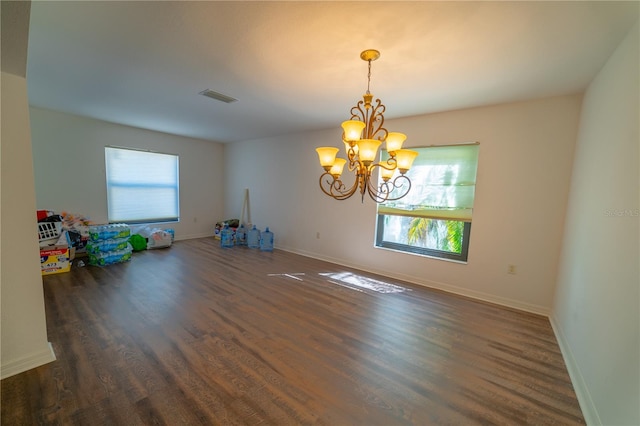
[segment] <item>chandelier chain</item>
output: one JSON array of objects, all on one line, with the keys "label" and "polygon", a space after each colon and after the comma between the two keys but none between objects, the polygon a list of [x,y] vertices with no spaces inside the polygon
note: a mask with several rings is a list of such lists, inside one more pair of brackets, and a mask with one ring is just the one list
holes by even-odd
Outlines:
[{"label": "chandelier chain", "polygon": [[371,68],[371,60],[368,60],[368,76],[367,89],[366,94],[370,94],[370,86]]}]

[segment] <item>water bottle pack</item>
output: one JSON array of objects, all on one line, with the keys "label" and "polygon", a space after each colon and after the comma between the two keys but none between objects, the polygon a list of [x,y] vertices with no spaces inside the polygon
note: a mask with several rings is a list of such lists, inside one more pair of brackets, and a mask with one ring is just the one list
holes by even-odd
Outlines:
[{"label": "water bottle pack", "polygon": [[128,238],[121,238],[117,239],[110,239],[91,242],[87,243],[86,250],[89,254],[96,254],[101,252],[105,252],[121,250],[127,249],[128,245],[129,245]]},{"label": "water bottle pack", "polygon": [[127,238],[131,235],[131,231],[129,226],[125,224],[111,224],[107,225],[98,225],[89,227],[89,236],[91,241],[97,241],[111,239]]},{"label": "water bottle pack", "polygon": [[123,224],[111,224],[109,225],[98,225],[89,227],[89,242],[87,243],[86,250],[89,256],[89,265],[103,266],[125,262],[131,260],[132,247],[128,240],[131,234],[130,226]]},{"label": "water bottle pack", "polygon": [[104,252],[100,252],[92,254],[89,254],[89,264],[99,266],[105,266],[113,264],[126,262],[130,260],[132,255],[132,250],[130,246],[126,249]]}]

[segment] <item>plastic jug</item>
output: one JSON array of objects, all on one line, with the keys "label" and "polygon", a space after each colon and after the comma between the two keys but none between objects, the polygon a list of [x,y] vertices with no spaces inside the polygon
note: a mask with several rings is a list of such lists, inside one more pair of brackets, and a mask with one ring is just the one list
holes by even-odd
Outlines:
[{"label": "plastic jug", "polygon": [[261,235],[259,228],[258,230],[254,224],[253,228],[248,231],[247,240],[247,244],[249,248],[259,248],[260,246],[260,233]]},{"label": "plastic jug", "polygon": [[221,231],[221,247],[225,248],[229,248],[234,246],[233,237],[233,231],[229,228],[228,224],[225,223],[223,228]]},{"label": "plastic jug", "polygon": [[260,250],[263,251],[269,251],[269,252],[273,251],[274,241],[274,234],[269,229],[269,227],[266,227],[265,231],[261,233],[260,240]]},{"label": "plastic jug", "polygon": [[244,226],[244,224],[240,224],[240,225],[236,230],[236,236],[235,241],[236,245],[241,246],[247,246],[247,230]]}]

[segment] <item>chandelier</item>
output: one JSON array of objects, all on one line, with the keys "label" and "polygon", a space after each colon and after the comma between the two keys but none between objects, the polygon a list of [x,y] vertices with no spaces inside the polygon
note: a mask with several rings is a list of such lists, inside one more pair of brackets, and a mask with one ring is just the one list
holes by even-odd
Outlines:
[{"label": "chandelier", "polygon": [[[407,135],[396,132],[389,132],[383,127],[385,107],[378,98],[372,105],[373,96],[370,92],[371,62],[379,58],[380,52],[376,50],[365,50],[360,55],[361,59],[368,62],[367,90],[363,97],[351,110],[351,119],[342,123],[343,132],[342,137],[347,159],[336,157],[340,148],[330,147],[322,147],[316,148],[321,166],[325,171],[319,178],[320,187],[324,193],[338,200],[348,199],[359,190],[363,202],[366,193],[377,203],[397,200],[405,196],[411,188],[411,181],[406,175],[418,153],[411,150],[401,149]],[[342,182],[341,178],[345,164],[355,175],[355,180],[352,186],[348,187]],[[375,162],[381,142],[386,142],[388,159]],[[383,182],[378,186],[372,176],[375,169],[377,169]]]}]

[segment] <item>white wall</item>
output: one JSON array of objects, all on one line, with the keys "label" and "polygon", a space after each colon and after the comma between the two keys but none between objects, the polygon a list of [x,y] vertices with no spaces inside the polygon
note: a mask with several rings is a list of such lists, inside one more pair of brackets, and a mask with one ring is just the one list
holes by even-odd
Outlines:
[{"label": "white wall", "polygon": [[0,214],[2,219],[0,228],[1,240],[0,254],[1,258],[0,288],[1,300],[1,370],[0,377],[5,378],[56,359],[47,339],[42,281],[40,270],[38,239],[29,237],[36,234],[35,197],[26,81],[24,77],[2,72],[1,77],[1,176],[1,199]]},{"label": "white wall", "polygon": [[31,229],[35,234],[35,198],[26,78],[26,65],[30,10],[31,2],[3,2],[1,6],[2,54],[1,92],[0,197],[0,237],[0,322],[1,326],[0,357],[1,363],[0,378],[4,378],[55,360],[55,355],[47,340],[42,282],[37,240],[24,237]]},{"label": "white wall", "polygon": [[640,368],[639,217],[639,104],[639,33],[637,24],[591,84],[585,95],[578,140],[576,149],[555,303],[552,320],[588,424],[623,425],[640,425]]},{"label": "white wall", "polygon": [[[336,129],[225,145],[227,168],[225,200],[226,216],[240,216],[244,188],[249,188],[251,196],[252,222],[262,229],[268,225],[275,233],[276,247],[426,285],[547,315],[552,303],[581,100],[581,96],[566,96],[527,102],[434,114],[387,121],[387,129],[405,132],[408,136],[406,146],[421,146],[476,141],[480,142],[479,168],[468,264],[461,264],[374,248],[375,203],[366,198],[363,204],[357,197],[339,202],[324,195],[317,186],[321,170],[314,147],[341,145],[341,130],[337,122]],[[508,264],[517,265],[517,275],[507,275]]]},{"label": "white wall", "polygon": [[60,212],[65,211],[86,216],[96,223],[108,222],[106,193],[104,147],[108,145],[152,150],[179,155],[180,167],[180,223],[159,225],[163,228],[174,227],[177,239],[193,238],[213,235],[215,223],[222,218],[223,180],[223,146],[218,143],[183,137],[125,126],[88,118],[31,107],[31,122],[37,208]]}]

